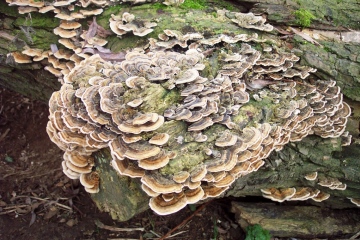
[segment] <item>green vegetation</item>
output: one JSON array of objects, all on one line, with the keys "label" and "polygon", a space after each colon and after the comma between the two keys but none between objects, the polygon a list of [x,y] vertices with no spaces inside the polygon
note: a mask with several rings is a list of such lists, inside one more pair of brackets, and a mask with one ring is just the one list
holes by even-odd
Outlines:
[{"label": "green vegetation", "polygon": [[218,228],[216,222],[218,221],[214,220],[213,235],[213,236],[212,240],[214,240],[218,239]]},{"label": "green vegetation", "polygon": [[56,18],[52,18],[40,13],[34,13],[25,15],[25,17],[21,16],[22,17],[17,17],[14,23],[14,25],[18,27],[22,26],[29,27],[47,29],[53,29],[59,26],[60,20]]},{"label": "green vegetation", "polygon": [[311,25],[311,21],[317,18],[309,11],[305,9],[299,9],[294,12],[296,19],[297,24],[301,25],[303,27],[309,27]]},{"label": "green vegetation", "polygon": [[13,161],[13,159],[9,156],[6,154],[5,155],[5,161],[9,163],[12,163]]},{"label": "green vegetation", "polygon": [[168,7],[167,5],[160,3],[154,3],[150,5],[152,6],[152,7],[158,10],[160,9],[164,9]]},{"label": "green vegetation", "polygon": [[216,7],[217,5],[219,9],[224,8],[230,11],[234,11],[238,9],[232,4],[226,1],[220,0],[222,1],[214,1],[215,4],[216,2]]},{"label": "green vegetation", "polygon": [[189,209],[193,212],[196,211],[196,205],[194,204],[188,204]]},{"label": "green vegetation", "polygon": [[181,8],[186,9],[204,9],[206,6],[206,1],[204,0],[185,0],[185,2],[181,5],[180,6]]},{"label": "green vegetation", "polygon": [[270,240],[271,236],[268,230],[263,229],[259,224],[256,224],[252,226],[248,226],[246,229],[246,233],[247,233],[245,240]]}]

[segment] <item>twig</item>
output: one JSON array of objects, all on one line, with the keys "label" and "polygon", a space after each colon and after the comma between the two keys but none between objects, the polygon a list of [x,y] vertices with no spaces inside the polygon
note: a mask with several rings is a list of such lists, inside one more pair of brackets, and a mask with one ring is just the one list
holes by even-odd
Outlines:
[{"label": "twig", "polygon": [[53,169],[49,171],[48,171],[45,173],[40,174],[36,175],[34,175],[26,177],[27,178],[34,178],[46,175],[51,174],[57,171],[61,171],[63,169],[61,168],[55,168],[57,169]]},{"label": "twig", "polygon": [[355,239],[360,236],[360,231],[358,232],[350,238],[351,240]]},{"label": "twig", "polygon": [[139,239],[127,238],[107,238],[107,240],[137,240]]},{"label": "twig", "polygon": [[188,232],[186,231],[183,231],[176,233],[167,237],[168,238],[172,238],[183,233]]},{"label": "twig", "polygon": [[137,240],[139,239],[127,238],[107,238],[107,240]]},{"label": "twig", "polygon": [[106,225],[102,223],[98,220],[95,220],[95,223],[97,227],[108,230],[118,232],[124,232],[141,231],[145,231],[145,229],[143,228],[120,228]]},{"label": "twig", "polygon": [[26,207],[30,205],[13,205],[15,206],[10,206],[2,208],[5,210],[17,208]]},{"label": "twig", "polygon": [[[16,174],[20,175],[24,175],[31,174],[32,172],[32,170],[30,169],[27,170],[19,172],[17,171],[4,175],[0,180],[3,180],[8,177]],[[62,168],[58,168],[45,172],[47,173],[37,174],[39,175],[24,176],[25,179],[32,178],[34,178],[46,175],[51,174],[54,172],[62,170],[60,169]]]},{"label": "twig", "polygon": [[[175,239],[179,239],[177,238],[176,237],[176,236],[186,232],[188,231],[182,231],[177,233],[176,233],[167,237],[168,239],[172,238]],[[158,240],[161,238],[146,238],[150,240],[150,239],[153,240]],[[180,238],[183,239],[183,237]]]},{"label": "twig", "polygon": [[6,129],[4,133],[0,136],[0,142],[5,139],[5,138],[9,132],[10,130],[10,128]]},{"label": "twig", "polygon": [[150,230],[151,233],[160,238],[161,238],[161,236],[152,230]]},{"label": "twig", "polygon": [[202,205],[191,215],[187,218],[181,222],[181,223],[171,230],[161,238],[158,240],[163,240],[170,236],[171,234],[172,233],[178,229],[183,226],[192,218],[198,213],[202,210],[211,202],[213,201],[211,200],[212,201],[207,202]]},{"label": "twig", "polygon": [[14,212],[18,209],[14,209],[4,212],[0,212],[0,215],[4,215],[12,212]]},{"label": "twig", "polygon": [[73,206],[73,207],[76,211],[80,213],[81,217],[85,216],[84,215],[84,214],[79,208],[74,205]]},{"label": "twig", "polygon": [[[24,196],[20,195],[15,197],[16,198],[25,198],[30,197],[28,198],[35,199],[41,201],[48,201],[46,202],[54,201],[47,198],[43,198],[45,199],[41,198],[32,196]],[[72,211],[72,208],[63,204],[61,204],[57,202],[54,202],[52,203],[60,207],[61,207],[70,211]]]}]

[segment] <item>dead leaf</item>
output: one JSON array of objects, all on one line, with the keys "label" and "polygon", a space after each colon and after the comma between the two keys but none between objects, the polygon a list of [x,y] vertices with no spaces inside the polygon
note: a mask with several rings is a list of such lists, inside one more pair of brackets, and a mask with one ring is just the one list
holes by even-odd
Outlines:
[{"label": "dead leaf", "polygon": [[72,209],[73,205],[73,202],[71,198],[67,201],[69,202],[69,205]]},{"label": "dead leaf", "polygon": [[218,226],[217,225],[217,230],[220,234],[224,234],[228,232],[224,229]]},{"label": "dead leaf", "polygon": [[53,206],[49,208],[47,212],[44,216],[45,221],[46,220],[49,220],[50,219],[58,213],[59,209],[54,206]]},{"label": "dead leaf", "polygon": [[71,227],[77,224],[78,223],[77,219],[71,219],[67,221],[66,224],[67,225],[70,227]]},{"label": "dead leaf", "polygon": [[4,207],[7,206],[7,203],[1,200],[0,201],[0,207]]},{"label": "dead leaf", "polygon": [[51,44],[50,46],[52,53],[56,53],[58,50],[58,48],[56,44]]},{"label": "dead leaf", "polygon": [[32,211],[33,211],[41,205],[43,203],[37,202],[35,202],[31,204],[31,207]]},{"label": "dead leaf", "polygon": [[85,41],[86,41],[91,38],[95,36],[97,31],[98,25],[96,22],[96,17],[93,17],[93,20],[89,27],[89,28],[85,36]]},{"label": "dead leaf", "polygon": [[56,187],[60,187],[64,186],[64,184],[61,180],[59,183],[55,184]]},{"label": "dead leaf", "polygon": [[16,206],[15,208],[17,213],[20,214],[25,214],[30,212],[31,211],[31,207],[29,206],[27,206],[23,208]]},{"label": "dead leaf", "polygon": [[99,54],[99,56],[103,59],[107,61],[115,61],[120,62],[125,60],[125,56],[126,54],[125,52],[113,53],[104,53],[99,51],[99,50],[91,48],[86,48],[80,53],[88,53],[95,54]]},{"label": "dead leaf", "polygon": [[98,25],[97,32],[97,34],[99,37],[106,38],[111,35],[113,35],[113,32],[108,30],[104,29],[102,26]]},{"label": "dead leaf", "polygon": [[32,215],[31,218],[29,225],[29,227],[35,222],[36,218],[36,214],[33,212],[30,214]]},{"label": "dead leaf", "polygon": [[98,45],[93,46],[100,52],[103,53],[111,53],[111,50]]},{"label": "dead leaf", "polygon": [[321,44],[316,41],[311,37],[310,36],[295,29],[291,27],[288,28],[290,29],[297,35],[301,37],[307,41],[315,45],[321,46]]},{"label": "dead leaf", "polygon": [[274,27],[275,30],[284,35],[292,35],[292,33],[282,29],[278,27]]}]

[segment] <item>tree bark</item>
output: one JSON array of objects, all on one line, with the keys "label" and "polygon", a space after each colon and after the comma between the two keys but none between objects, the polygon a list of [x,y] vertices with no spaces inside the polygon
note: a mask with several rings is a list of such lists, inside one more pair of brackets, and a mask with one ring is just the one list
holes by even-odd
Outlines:
[{"label": "tree bark", "polygon": [[44,70],[45,62],[36,62],[25,64],[19,64],[14,62],[12,58],[6,55],[12,52],[22,52],[26,46],[47,50],[50,48],[50,44],[57,42],[58,37],[51,32],[58,25],[59,21],[50,14],[44,14],[34,13],[30,15],[22,15],[18,13],[17,8],[8,6],[5,1],[0,1],[1,22],[0,27],[0,85],[13,91],[18,92],[30,98],[47,102],[53,92],[59,89],[61,85],[55,76]]},{"label": "tree bark", "polygon": [[314,238],[315,235],[319,238],[345,238],[349,239],[358,231],[360,226],[359,220],[359,214],[350,209],[340,210],[324,211],[324,209],[312,206],[280,206],[273,203],[258,203],[250,204],[246,203],[232,202],[231,212],[235,213],[235,217],[239,225],[245,230],[249,225],[260,224],[262,228],[268,230],[272,236],[287,238],[290,238],[295,236],[301,238]]},{"label": "tree bark", "polygon": [[[279,43],[279,47],[289,47],[300,56],[302,65],[308,65],[318,69],[316,76],[322,79],[335,79],[354,109],[354,114],[348,124],[349,130],[354,135],[354,142],[358,141],[360,113],[360,71],[359,43],[347,42],[339,42],[323,39],[317,40],[323,47],[316,46],[297,36],[285,43],[279,37],[277,32],[266,33],[240,28],[234,24],[226,23],[211,17],[215,12],[215,7],[226,7],[232,10],[248,10],[261,14],[266,13],[270,23],[287,26],[299,26],[293,11],[300,8],[309,9],[316,17],[310,28],[333,30],[359,29],[360,7],[356,0],[340,1],[341,5],[334,5],[335,0],[329,0],[318,6],[316,1],[294,1],[260,0],[256,1],[211,2],[202,10],[196,10],[147,4],[137,6],[123,5],[107,7],[97,18],[98,23],[107,30],[111,14],[117,14],[127,11],[144,19],[157,20],[158,25],[148,37],[155,37],[165,29],[170,29],[188,32],[199,32],[209,36],[224,33],[231,34],[258,33],[260,38],[272,39]],[[274,153],[267,159],[265,167],[236,181],[230,190],[226,192],[225,196],[260,196],[262,188],[308,187],[317,188],[324,192],[328,192],[333,196],[322,204],[335,208],[354,207],[346,197],[360,198],[360,163],[355,159],[360,153],[358,143],[342,149],[340,139],[322,139],[318,137],[309,137],[300,142],[288,144],[282,151]],[[57,43],[58,37],[51,31],[60,23],[50,14],[35,14],[20,16],[15,7],[9,7],[1,1],[2,23],[0,33],[0,52],[2,56],[0,76],[0,85],[34,98],[47,101],[52,92],[60,88],[58,80],[42,68],[49,63],[45,62],[26,64],[15,64],[5,56],[8,52],[22,51],[25,45],[45,50],[49,49],[49,44]],[[118,175],[109,165],[111,157],[106,149],[96,153],[96,169],[100,172],[101,192],[92,196],[100,209],[110,212],[113,218],[124,221],[146,209],[148,198],[141,190],[139,181]],[[113,35],[108,37],[108,47],[114,53],[142,45],[147,42],[146,38],[129,35],[119,38]],[[333,190],[319,186],[315,183],[304,179],[305,172],[317,171],[320,176],[337,178],[348,186],[345,191]],[[88,29],[86,21],[82,21],[83,29]],[[291,39],[293,35],[285,35]]]}]

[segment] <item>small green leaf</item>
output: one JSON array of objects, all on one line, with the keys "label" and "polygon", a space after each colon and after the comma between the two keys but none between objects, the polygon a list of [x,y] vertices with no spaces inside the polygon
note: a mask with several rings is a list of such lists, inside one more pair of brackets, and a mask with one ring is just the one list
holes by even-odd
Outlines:
[{"label": "small green leaf", "polygon": [[146,239],[147,238],[154,238],[155,236],[155,235],[149,232],[148,232],[144,234],[143,235],[142,237]]},{"label": "small green leaf", "polygon": [[5,161],[9,163],[12,163],[13,161],[13,160],[10,156],[6,155],[5,156]]},{"label": "small green leaf", "polygon": [[259,224],[256,224],[252,226],[248,226],[246,229],[246,236],[245,240],[270,240],[271,238],[271,236],[268,230],[263,229]]},{"label": "small green leaf", "polygon": [[196,209],[196,205],[193,204],[189,204],[188,206],[190,210],[194,212]]}]

